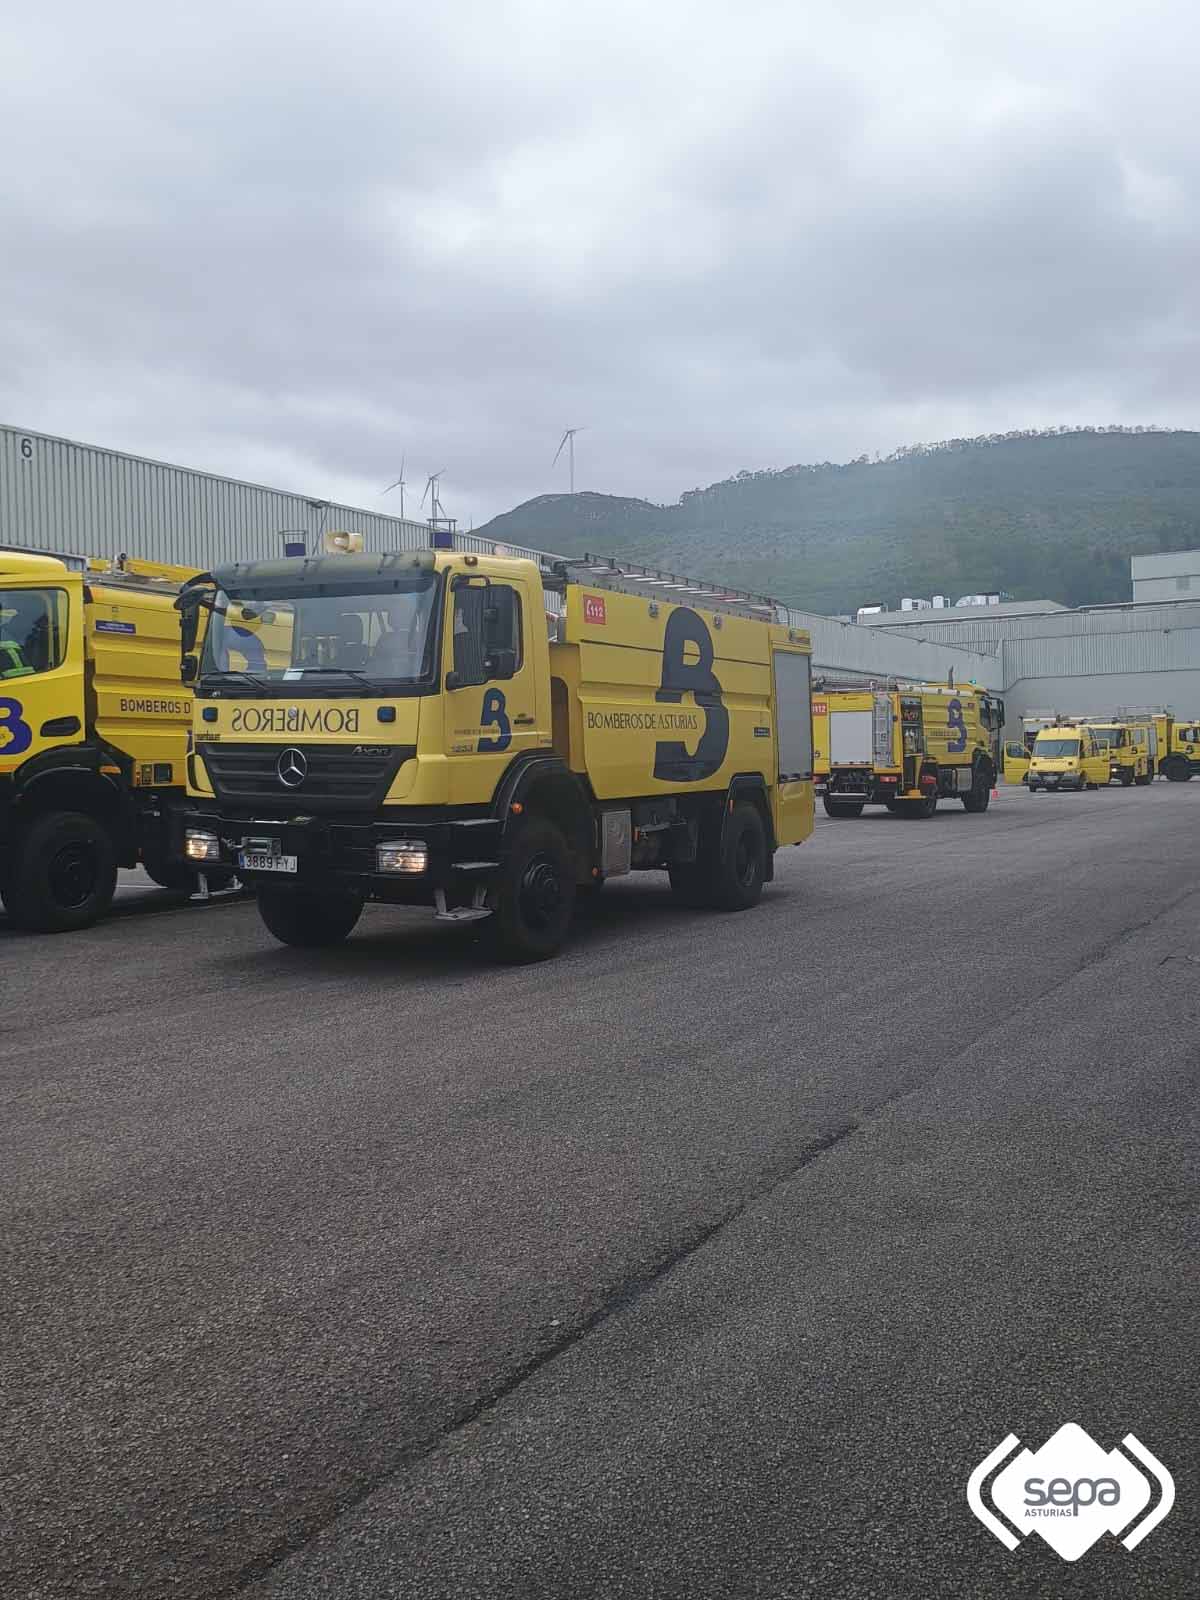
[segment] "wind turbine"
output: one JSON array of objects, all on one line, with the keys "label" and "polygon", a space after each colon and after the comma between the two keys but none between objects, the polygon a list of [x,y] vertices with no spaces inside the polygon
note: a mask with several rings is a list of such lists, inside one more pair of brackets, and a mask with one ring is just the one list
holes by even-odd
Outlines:
[{"label": "wind turbine", "polygon": [[430,513],[434,522],[438,519],[441,509],[439,497],[439,480],[446,469],[442,469],[428,477],[420,505],[424,506],[426,498],[430,496],[432,490]]},{"label": "wind turbine", "polygon": [[569,447],[570,491],[573,496],[575,489],[575,448],[574,443],[575,435],[580,431],[586,431],[583,427],[566,428],[552,462],[552,466],[556,464],[565,445]]},{"label": "wind turbine", "polygon": [[399,486],[400,492],[400,514],[402,521],[404,517],[404,493],[406,485],[404,476],[406,457],[402,456],[400,471],[400,476],[382,491],[380,495],[385,495]]}]

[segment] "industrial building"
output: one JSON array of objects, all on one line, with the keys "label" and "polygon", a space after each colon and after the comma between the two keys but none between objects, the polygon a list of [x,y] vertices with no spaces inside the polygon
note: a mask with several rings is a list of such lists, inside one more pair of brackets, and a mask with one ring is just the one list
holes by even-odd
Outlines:
[{"label": "industrial building", "polygon": [[[1027,710],[1053,708],[1080,714],[1105,714],[1117,706],[1161,706],[1187,718],[1200,713],[1200,550],[1171,555],[1132,558],[1133,601],[1072,609],[1047,600],[873,614],[856,624],[865,630],[992,654],[1011,723]],[[1191,590],[1181,587],[1181,580],[1194,580]]]},{"label": "industrial building", "polygon": [[362,534],[366,549],[386,550],[429,541],[429,530],[423,523],[349,507],[317,497],[285,492],[0,424],[0,541],[13,546],[114,558],[123,552],[143,558],[203,568],[221,561],[263,559],[282,556],[288,544],[318,548],[324,531],[341,529]]},{"label": "industrial building", "polygon": [[1133,602],[1153,602],[1172,601],[1187,597],[1200,598],[1200,550],[1193,550],[1134,557],[1131,563]]},{"label": "industrial building", "polygon": [[[890,675],[935,681],[970,681],[1005,695],[1011,728],[1026,709],[1053,706],[1082,713],[1110,711],[1115,705],[1163,705],[1189,716],[1200,711],[1200,551],[1133,558],[1134,599],[1127,605],[1068,609],[1051,600],[928,607],[863,616],[859,622],[787,610],[786,620],[812,634],[814,671],[870,678]],[[320,549],[324,532],[341,529],[361,534],[367,550],[413,549],[431,543],[430,525],[310,496],[261,486],[0,424],[0,545],[110,557],[126,554],[203,568],[222,561],[260,559]],[[472,534],[456,534],[455,545],[483,552],[495,547]]]}]

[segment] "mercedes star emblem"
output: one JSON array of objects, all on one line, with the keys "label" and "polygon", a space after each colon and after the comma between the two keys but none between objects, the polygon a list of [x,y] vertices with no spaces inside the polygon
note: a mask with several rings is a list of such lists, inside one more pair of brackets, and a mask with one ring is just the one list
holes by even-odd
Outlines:
[{"label": "mercedes star emblem", "polygon": [[308,766],[307,760],[303,752],[295,748],[288,748],[281,752],[276,763],[277,776],[283,785],[293,788],[299,787],[304,781],[307,774]]}]

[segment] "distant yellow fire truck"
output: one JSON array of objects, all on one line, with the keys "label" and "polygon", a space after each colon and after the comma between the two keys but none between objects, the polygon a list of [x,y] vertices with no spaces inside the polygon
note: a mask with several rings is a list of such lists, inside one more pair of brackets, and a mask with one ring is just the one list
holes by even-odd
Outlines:
[{"label": "distant yellow fire truck", "polygon": [[836,819],[857,818],[867,805],[883,805],[899,816],[918,819],[932,817],[940,798],[960,799],[967,812],[986,812],[998,773],[1004,702],[974,685],[936,685],[890,680],[885,685],[856,686],[824,679],[814,685],[813,702],[815,782],[827,815]]}]

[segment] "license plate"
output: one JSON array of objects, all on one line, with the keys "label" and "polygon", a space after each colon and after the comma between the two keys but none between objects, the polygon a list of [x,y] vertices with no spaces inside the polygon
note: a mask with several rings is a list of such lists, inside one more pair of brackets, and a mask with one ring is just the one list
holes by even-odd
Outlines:
[{"label": "license plate", "polygon": [[246,871],[297,873],[298,858],[294,855],[276,855],[264,852],[243,851],[239,855],[239,866]]}]

